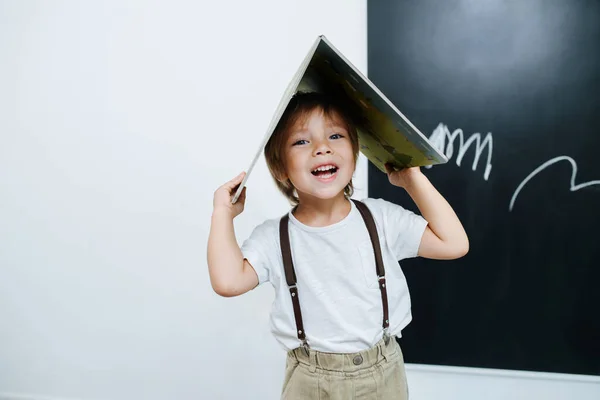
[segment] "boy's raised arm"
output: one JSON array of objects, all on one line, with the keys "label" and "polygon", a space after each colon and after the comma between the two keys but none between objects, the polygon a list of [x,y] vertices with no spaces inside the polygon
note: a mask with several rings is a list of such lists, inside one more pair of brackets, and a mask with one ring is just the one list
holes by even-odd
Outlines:
[{"label": "boy's raised arm", "polygon": [[417,206],[428,224],[420,243],[418,255],[425,258],[440,259],[453,259],[463,257],[469,251],[469,241],[466,233],[459,219],[450,205],[421,171],[418,167],[410,168],[399,171],[395,171],[388,166],[388,176],[391,183],[396,186],[402,187],[406,190]]},{"label": "boy's raised arm", "polygon": [[235,204],[230,204],[233,193],[244,177],[244,172],[220,187],[214,194],[213,211],[208,242],[207,257],[211,284],[216,293],[222,296],[230,297],[242,294],[257,286],[258,278],[253,268],[244,258],[235,237],[233,219],[243,211],[246,197],[246,188],[242,191],[241,196]]}]

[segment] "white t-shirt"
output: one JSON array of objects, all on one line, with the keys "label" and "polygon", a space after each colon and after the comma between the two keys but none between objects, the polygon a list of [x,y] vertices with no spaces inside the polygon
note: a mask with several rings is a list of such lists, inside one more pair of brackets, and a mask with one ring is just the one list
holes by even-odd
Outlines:
[{"label": "white t-shirt", "polygon": [[[290,212],[289,229],[292,257],[297,278],[298,296],[307,340],[311,348],[323,352],[346,353],[362,351],[375,345],[382,337],[383,308],[377,277],[373,248],[365,223],[354,203],[351,202],[351,211],[342,221],[326,227],[310,227],[299,222]],[[390,322],[389,333],[400,337],[402,329],[411,321],[411,305],[406,279],[397,261],[407,258],[416,257],[421,239],[427,224],[424,218],[400,206],[381,199],[364,199],[364,203],[368,206],[375,220],[380,240],[385,268]],[[267,221],[256,227],[241,249],[244,256],[254,268],[261,284],[269,281],[276,291],[270,317],[271,330],[277,341],[288,351],[301,345],[296,333],[296,325],[290,293],[286,282],[279,240],[279,218]]]}]

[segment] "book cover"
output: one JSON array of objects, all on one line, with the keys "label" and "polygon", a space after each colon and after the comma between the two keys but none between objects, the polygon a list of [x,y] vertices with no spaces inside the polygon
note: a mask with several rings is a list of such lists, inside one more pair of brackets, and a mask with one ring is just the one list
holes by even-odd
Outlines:
[{"label": "book cover", "polygon": [[359,115],[357,125],[360,151],[379,169],[385,173],[385,164],[390,163],[397,169],[408,167],[433,165],[447,162],[447,159],[394,105],[372,82],[355,67],[322,35],[317,38],[285,90],[265,135],[243,181],[238,188],[231,202],[236,202],[254,166],[293,95],[299,91],[331,92],[344,98],[346,104],[353,108],[351,113]]}]

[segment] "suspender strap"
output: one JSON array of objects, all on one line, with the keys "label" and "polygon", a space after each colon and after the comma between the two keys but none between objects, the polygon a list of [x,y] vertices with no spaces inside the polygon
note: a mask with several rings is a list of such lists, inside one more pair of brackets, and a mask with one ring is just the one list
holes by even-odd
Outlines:
[{"label": "suspender strap", "polygon": [[[308,346],[304,329],[297,288],[296,284],[297,280],[293,265],[288,226],[289,222],[289,217],[287,214],[281,218],[279,227],[280,239],[280,244],[286,280],[289,289],[293,307],[297,330],[298,339],[301,341],[306,352],[308,352]],[[352,200],[355,204],[365,222],[374,249],[376,268],[382,300],[383,312],[383,324],[382,322],[386,344],[389,339],[388,333],[389,323],[388,304],[384,265],[378,233],[374,219],[370,211],[366,205],[360,201]]]},{"label": "suspender strap", "polygon": [[353,200],[356,206],[364,220],[367,227],[374,251],[375,257],[376,268],[382,300],[383,312],[383,321],[382,326],[386,334],[389,327],[389,319],[388,302],[385,276],[385,272],[381,248],[376,226],[374,219],[370,211],[366,205],[359,201]]},{"label": "suspender strap", "polygon": [[296,283],[297,282],[292,259],[288,228],[289,216],[286,214],[280,221],[280,243],[286,280],[291,296],[296,323],[298,339],[307,347],[305,332],[304,330]]}]

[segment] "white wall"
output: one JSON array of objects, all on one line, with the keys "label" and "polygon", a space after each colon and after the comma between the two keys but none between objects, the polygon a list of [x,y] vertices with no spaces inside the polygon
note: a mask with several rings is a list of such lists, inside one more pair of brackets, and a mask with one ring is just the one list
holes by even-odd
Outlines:
[{"label": "white wall", "polygon": [[[283,377],[284,355],[269,332],[268,315],[274,291],[266,285],[238,299],[225,299],[214,294],[209,283],[205,253],[214,189],[249,166],[285,87],[318,34],[324,34],[361,68],[366,68],[366,1],[322,0],[197,1],[104,0],[95,2],[14,0],[0,2],[0,393],[7,399],[16,394],[79,399],[277,399]],[[264,218],[281,216],[289,206],[274,187],[262,159],[249,180],[247,210],[235,222],[240,241]],[[357,180],[366,190],[365,176]]]},{"label": "white wall", "polygon": [[[323,33],[361,69],[366,72],[366,1],[270,0],[226,2],[114,0],[100,2],[12,0],[0,4],[0,399],[277,399],[283,376],[284,354],[268,331],[268,315],[274,291],[266,285],[240,298],[221,299],[210,289],[205,258],[213,190],[248,166],[289,78],[317,35]],[[509,398],[600,399],[600,383],[595,377],[575,381],[566,376],[542,375],[514,377],[480,370],[436,368],[408,365],[412,399],[499,399]],[[277,217],[288,209],[286,201],[277,193],[261,158],[249,181],[247,209],[235,222],[240,242],[262,219]],[[362,157],[356,177],[357,197],[366,195],[366,163]]]}]

